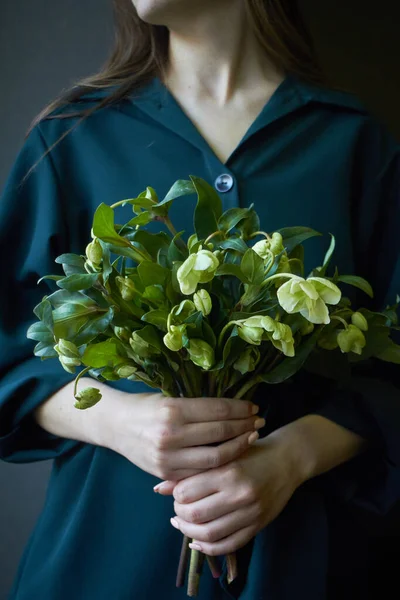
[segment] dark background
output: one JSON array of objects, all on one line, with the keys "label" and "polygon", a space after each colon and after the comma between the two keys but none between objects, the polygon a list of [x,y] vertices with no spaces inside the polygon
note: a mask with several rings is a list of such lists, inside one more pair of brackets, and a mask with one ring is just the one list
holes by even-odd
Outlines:
[{"label": "dark background", "polygon": [[[81,77],[97,70],[108,54],[113,38],[111,0],[0,0],[0,186],[1,190],[32,118],[60,91]],[[381,0],[375,3],[364,0],[301,0],[300,4],[316,43],[322,64],[332,81],[356,93],[368,108],[400,139],[400,40],[399,36],[400,16],[400,3],[396,0]],[[23,550],[43,504],[51,461],[26,465],[0,464],[0,600],[5,600]],[[379,539],[374,552],[381,578],[386,580],[397,555],[396,540]],[[397,533],[392,522],[388,520],[386,530],[393,535]],[[382,598],[378,592],[373,597]]]}]

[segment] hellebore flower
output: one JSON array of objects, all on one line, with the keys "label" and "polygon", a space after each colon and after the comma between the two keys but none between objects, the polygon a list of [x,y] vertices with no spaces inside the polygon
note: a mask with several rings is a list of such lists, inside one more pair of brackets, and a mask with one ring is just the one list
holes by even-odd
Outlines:
[{"label": "hellebore flower", "polygon": [[214,354],[214,350],[208,343],[201,339],[190,339],[189,344],[187,348],[190,358],[194,364],[204,369],[204,370],[208,370],[213,366],[215,361]]},{"label": "hellebore flower", "polygon": [[233,365],[233,368],[238,371],[243,375],[250,372],[254,371],[259,361],[260,355],[259,351],[254,347],[247,347],[240,355]]},{"label": "hellebore flower", "polygon": [[199,250],[198,252],[190,255],[179,268],[177,272],[177,277],[180,287],[182,293],[186,295],[193,294],[196,290],[198,284],[208,282],[213,279],[215,272],[219,265],[219,260],[213,253],[208,250]]},{"label": "hellebore flower", "polygon": [[78,350],[77,346],[73,343],[67,340],[60,339],[54,347],[59,356],[59,360],[64,369],[71,374],[75,374],[75,367],[80,366],[81,364],[81,357]]},{"label": "hellebore flower", "polygon": [[183,346],[183,335],[185,332],[186,328],[184,325],[178,326],[171,325],[168,332],[164,336],[163,340],[165,345],[172,351],[179,351]]},{"label": "hellebore flower", "polygon": [[362,331],[367,331],[368,329],[368,323],[364,315],[359,312],[354,312],[351,317],[352,324]]},{"label": "hellebore flower", "polygon": [[347,353],[352,352],[361,355],[362,351],[366,344],[365,338],[362,332],[359,328],[352,324],[349,324],[347,328],[340,331],[337,336],[337,341],[340,348],[343,353]]},{"label": "hellebore flower", "polygon": [[195,306],[198,311],[202,312],[203,316],[207,316],[211,311],[212,307],[212,303],[211,298],[208,292],[204,289],[200,289],[199,291],[195,293],[193,297],[193,301]]},{"label": "hellebore flower", "polygon": [[341,295],[340,289],[328,279],[316,277],[310,277],[306,280],[298,276],[293,276],[278,288],[277,295],[279,303],[288,314],[299,313],[309,321],[315,324],[328,324],[330,320],[327,304],[334,305],[340,301]]},{"label": "hellebore flower", "polygon": [[77,393],[75,397],[77,401],[74,405],[76,409],[77,408],[83,410],[89,408],[93,406],[99,402],[102,397],[102,395],[98,389],[89,387]]},{"label": "hellebore flower", "polygon": [[86,250],[86,254],[87,258],[94,266],[98,266],[102,261],[103,253],[102,247],[97,237],[87,245]]},{"label": "hellebore flower", "polygon": [[275,256],[279,254],[284,250],[283,241],[281,234],[275,231],[272,235],[271,239],[264,239],[256,243],[252,248],[263,260],[267,260],[269,258],[271,253]]},{"label": "hellebore flower", "polygon": [[135,296],[136,290],[135,286],[132,280],[127,276],[124,277],[118,276],[116,278],[116,282],[119,290],[124,301],[128,301],[132,300]]}]

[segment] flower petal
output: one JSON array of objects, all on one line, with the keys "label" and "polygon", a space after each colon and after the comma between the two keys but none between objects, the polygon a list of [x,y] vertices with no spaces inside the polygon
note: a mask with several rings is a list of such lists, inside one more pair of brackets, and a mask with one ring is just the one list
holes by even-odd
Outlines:
[{"label": "flower petal", "polygon": [[325,303],[333,305],[337,304],[341,298],[341,291],[334,283],[329,280],[325,278],[311,277],[306,280],[313,282],[314,285],[319,295]]}]

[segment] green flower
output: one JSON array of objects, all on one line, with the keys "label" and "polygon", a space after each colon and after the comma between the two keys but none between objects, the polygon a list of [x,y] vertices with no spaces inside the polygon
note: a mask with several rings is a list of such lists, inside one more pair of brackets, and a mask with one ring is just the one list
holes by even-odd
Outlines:
[{"label": "green flower", "polygon": [[95,388],[89,387],[77,393],[75,397],[77,401],[74,405],[76,409],[77,408],[83,410],[89,408],[93,406],[99,402],[102,397],[102,395],[99,390]]},{"label": "green flower", "polygon": [[211,311],[212,307],[212,303],[211,298],[208,292],[204,289],[200,289],[199,291],[194,294],[193,299],[194,304],[197,310],[201,312],[206,317]]},{"label": "green flower", "polygon": [[183,346],[183,335],[186,331],[186,327],[181,325],[182,326],[177,326],[171,325],[167,334],[165,334],[163,340],[165,345],[172,351],[179,351]]},{"label": "green flower", "polygon": [[316,277],[310,277],[306,280],[298,276],[293,276],[278,288],[277,295],[279,303],[288,314],[299,313],[309,321],[315,324],[328,324],[330,320],[327,304],[334,305],[340,301],[341,295],[340,289],[328,279]]},{"label": "green flower", "polygon": [[97,237],[87,245],[86,250],[86,255],[89,261],[95,266],[100,265],[103,256],[103,252],[102,247]]},{"label": "green flower", "polygon": [[275,256],[279,254],[284,251],[283,240],[282,236],[279,232],[274,232],[271,238],[262,240],[256,243],[252,248],[263,260],[270,259],[271,253]]},{"label": "green flower", "polygon": [[362,331],[367,331],[368,329],[368,323],[364,315],[359,312],[354,312],[351,317],[352,324]]},{"label": "green flower", "polygon": [[198,284],[208,282],[213,279],[215,272],[219,265],[219,260],[213,253],[208,250],[199,250],[198,252],[190,255],[179,268],[177,272],[177,277],[180,287],[182,293],[186,295],[193,294],[196,290]]},{"label": "green flower", "polygon": [[233,365],[233,368],[238,371],[243,375],[250,372],[254,371],[258,363],[260,358],[260,354],[257,348],[253,347],[248,347],[241,353],[239,357]]},{"label": "green flower", "polygon": [[288,325],[279,322],[268,316],[262,316],[254,315],[254,316],[235,322],[238,326],[238,332],[239,336],[250,344],[259,345],[264,340],[269,340],[279,350],[287,356],[294,356],[294,341],[291,329]]},{"label": "green flower", "polygon": [[124,301],[128,301],[132,300],[137,292],[134,284],[132,280],[127,276],[123,277],[121,276],[117,276],[116,279],[117,286]]},{"label": "green flower", "polygon": [[359,328],[352,324],[349,324],[347,328],[340,331],[337,336],[337,341],[340,348],[343,353],[347,353],[352,352],[361,355],[362,351],[366,344],[365,338],[362,332]]},{"label": "green flower", "polygon": [[114,333],[116,337],[120,340],[124,342],[129,342],[130,337],[132,332],[126,327],[122,327],[116,326],[114,328]]},{"label": "green flower", "polygon": [[213,366],[215,361],[214,352],[213,348],[206,342],[201,339],[190,339],[189,344],[187,348],[190,358],[194,364],[204,369],[205,370],[209,370]]},{"label": "green flower", "polygon": [[75,367],[81,366],[81,357],[78,349],[76,345],[68,340],[60,339],[54,347],[59,356],[59,360],[63,368],[69,373],[74,374],[75,372]]}]

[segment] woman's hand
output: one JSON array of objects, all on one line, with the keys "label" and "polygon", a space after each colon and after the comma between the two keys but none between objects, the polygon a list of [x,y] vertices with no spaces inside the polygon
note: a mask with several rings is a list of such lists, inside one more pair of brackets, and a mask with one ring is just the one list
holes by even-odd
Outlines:
[{"label": "woman's hand", "polygon": [[[122,455],[142,469],[162,479],[171,479],[177,481],[211,468],[219,467],[239,457],[259,435],[254,431],[266,423],[255,415],[259,407],[248,401],[220,398],[167,398],[160,394],[133,394],[119,393],[112,401],[112,424],[106,445]],[[213,447],[209,445],[214,443],[221,443]]]},{"label": "woman's hand", "polygon": [[303,471],[297,467],[296,452],[294,448],[287,444],[285,438],[279,435],[273,434],[259,440],[242,455],[228,464],[193,476],[177,483],[170,481],[160,484],[158,491],[163,494],[174,494],[176,517],[170,522],[184,534],[197,541],[191,547],[198,549],[209,555],[219,555],[231,553],[243,546],[261,530],[279,515],[296,489],[304,480]]}]

